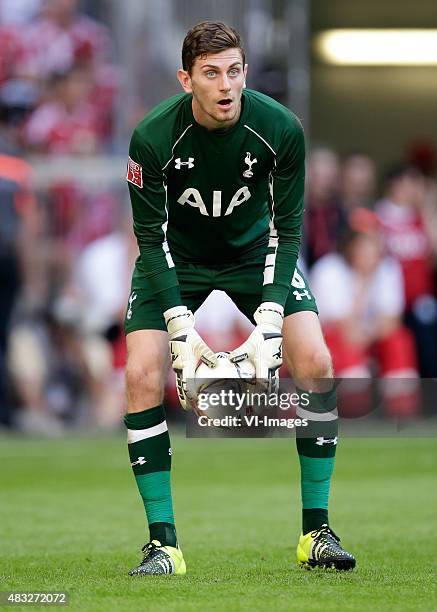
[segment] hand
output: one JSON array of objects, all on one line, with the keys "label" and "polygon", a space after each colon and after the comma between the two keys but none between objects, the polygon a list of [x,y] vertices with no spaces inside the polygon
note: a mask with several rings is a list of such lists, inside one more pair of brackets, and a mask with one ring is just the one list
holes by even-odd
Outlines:
[{"label": "hand", "polygon": [[255,367],[256,377],[257,381],[268,381],[268,388],[269,392],[276,390],[278,379],[278,370],[282,363],[282,337],[283,307],[277,303],[271,302],[264,302],[259,307],[254,314],[254,318],[257,325],[248,338],[244,343],[230,353],[230,360],[234,362],[240,361],[246,358],[253,362]]},{"label": "hand", "polygon": [[193,381],[195,377],[195,372],[199,359],[210,367],[215,367],[217,363],[217,359],[214,353],[201,338],[194,328],[195,321],[193,313],[184,306],[179,306],[170,309],[164,312],[165,319],[169,336],[169,341],[171,360],[171,364],[176,374],[177,391],[180,403],[185,410],[189,410],[192,404],[195,400],[195,395],[189,387],[188,381]]}]

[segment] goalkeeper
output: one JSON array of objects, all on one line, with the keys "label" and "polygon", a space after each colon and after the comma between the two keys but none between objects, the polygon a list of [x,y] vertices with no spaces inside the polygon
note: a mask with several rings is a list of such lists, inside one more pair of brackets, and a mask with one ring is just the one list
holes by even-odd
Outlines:
[{"label": "goalkeeper", "polygon": [[[125,323],[128,353],[126,376],[128,411],[125,417],[131,463],[149,523],[150,541],[143,547],[143,560],[130,575],[185,574],[185,563],[177,541],[171,496],[170,473],[172,453],[163,404],[164,388],[169,357],[176,372],[178,393],[182,406],[188,409],[187,380],[193,377],[198,359],[214,368],[216,356],[196,332],[194,313],[213,289],[224,290],[256,327],[245,343],[230,354],[235,362],[247,356],[255,365],[257,378],[270,379],[281,364],[281,340],[285,363],[300,389],[317,389],[317,379],[332,379],[331,359],[323,339],[313,295],[296,265],[300,242],[305,176],[305,150],[302,126],[292,112],[265,95],[245,89],[247,69],[243,47],[238,32],[221,22],[202,22],[187,33],[182,47],[182,66],[177,75],[184,92],[160,103],[139,123],[131,139],[127,172],[135,231],[140,251],[134,270]],[[328,521],[328,497],[337,441],[335,399],[332,385],[311,394],[311,404],[299,416],[310,418],[315,437],[296,438],[300,463],[303,525],[297,551],[298,563],[348,569],[356,565],[352,555],[343,550]]]}]

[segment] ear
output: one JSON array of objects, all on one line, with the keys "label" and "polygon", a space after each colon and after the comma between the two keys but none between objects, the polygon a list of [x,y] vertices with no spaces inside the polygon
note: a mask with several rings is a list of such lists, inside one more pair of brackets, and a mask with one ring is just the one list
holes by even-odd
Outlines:
[{"label": "ear", "polygon": [[246,88],[246,81],[248,69],[248,64],[245,64],[243,71],[244,77],[244,83],[243,87]]},{"label": "ear", "polygon": [[182,69],[179,69],[177,73],[177,77],[183,89],[186,93],[192,93],[192,89],[191,78],[189,72]]}]

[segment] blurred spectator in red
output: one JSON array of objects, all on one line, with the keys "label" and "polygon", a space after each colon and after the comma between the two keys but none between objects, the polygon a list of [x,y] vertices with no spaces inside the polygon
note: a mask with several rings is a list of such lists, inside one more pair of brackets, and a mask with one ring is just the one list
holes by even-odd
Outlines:
[{"label": "blurred spectator in red", "polygon": [[[397,261],[384,255],[384,244],[376,217],[371,211],[357,208],[350,221],[351,227],[343,234],[338,253],[326,255],[315,264],[311,273],[311,285],[316,297],[326,341],[332,355],[336,376],[357,378],[370,377],[373,370],[372,363],[376,364],[376,371],[382,378],[418,378],[414,341],[409,331],[402,323],[404,304],[404,292],[401,268]],[[416,387],[410,388],[405,398],[405,388],[399,393],[393,393],[393,387],[386,384],[387,398],[386,410],[390,414],[412,415],[417,410]]]},{"label": "blurred spectator in red", "polygon": [[111,135],[113,105],[118,86],[118,75],[114,65],[110,63],[112,50],[109,30],[102,24],[79,12],[77,0],[44,0],[38,17],[34,20],[19,26],[13,23],[0,26],[0,83],[14,81],[33,89],[32,98],[38,98],[42,109],[36,112],[30,133],[25,133],[26,144],[42,153],[93,153],[104,145]]},{"label": "blurred spectator in red", "polygon": [[437,304],[435,294],[434,264],[431,239],[427,225],[424,221],[424,207],[427,195],[425,178],[421,172],[411,166],[399,165],[389,172],[386,179],[384,199],[377,203],[375,209],[381,222],[385,236],[388,252],[399,261],[403,271],[406,306],[406,322],[414,333],[419,358],[420,372],[423,377],[437,377]]},{"label": "blurred spectator in red", "polygon": [[0,85],[5,83],[9,79],[14,77],[14,71],[15,61],[18,54],[20,38],[18,28],[13,25],[7,25],[0,23]]},{"label": "blurred spectator in red", "polygon": [[73,65],[86,59],[94,60],[102,62],[110,60],[111,48],[111,40],[109,32],[104,25],[79,12],[78,7],[78,0],[44,0],[38,18],[26,26],[22,33],[20,40],[20,52],[15,61],[15,74],[27,78],[43,79],[54,73],[61,73],[69,70]]},{"label": "blurred spectator in red", "polygon": [[342,160],[340,172],[340,197],[344,210],[349,211],[355,208],[360,207],[370,208],[374,201],[376,182],[376,171],[374,161],[366,154],[358,151],[349,154]]},{"label": "blurred spectator in red", "polygon": [[[420,208],[421,213],[433,253],[437,255],[437,183],[435,176],[437,157],[437,151],[434,142],[428,138],[415,139],[408,148],[407,154],[408,164],[418,169],[423,174],[425,183],[425,196]],[[436,272],[434,265],[434,273]]]},{"label": "blurred spectator in red", "polygon": [[307,168],[306,202],[305,206],[304,227],[303,256],[306,264],[309,268],[321,257],[336,250],[338,236],[347,221],[338,196],[339,178],[339,167],[337,155],[331,149],[319,148],[312,151],[309,158]]},{"label": "blurred spectator in red", "polygon": [[74,67],[69,72],[52,76],[48,84],[47,100],[32,113],[23,130],[24,143],[33,150],[41,153],[60,154],[92,154],[98,151],[100,143],[99,133],[98,114],[96,107],[91,104],[89,99],[93,86],[92,76],[89,71],[80,67]]}]

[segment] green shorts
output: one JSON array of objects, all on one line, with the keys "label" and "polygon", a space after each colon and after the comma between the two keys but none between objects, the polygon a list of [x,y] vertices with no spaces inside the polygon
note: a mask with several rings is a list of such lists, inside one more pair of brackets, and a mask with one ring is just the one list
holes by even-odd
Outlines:
[{"label": "green shorts", "polygon": [[[186,263],[177,263],[176,268],[183,304],[195,313],[211,292],[215,289],[224,291],[232,300],[240,311],[254,324],[253,314],[262,301],[263,280],[265,257],[259,258],[242,263],[229,265],[225,267],[218,267]],[[137,268],[133,277],[124,326],[126,334],[136,330],[147,329],[161,330],[166,331],[165,321],[158,301],[151,291],[148,280],[140,275]],[[285,305],[284,312],[285,316],[296,312],[305,311],[318,312],[316,302],[302,273],[296,268],[290,282],[290,292]]]}]

